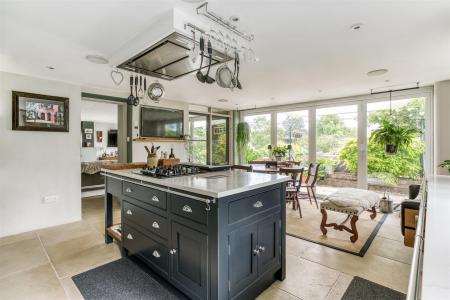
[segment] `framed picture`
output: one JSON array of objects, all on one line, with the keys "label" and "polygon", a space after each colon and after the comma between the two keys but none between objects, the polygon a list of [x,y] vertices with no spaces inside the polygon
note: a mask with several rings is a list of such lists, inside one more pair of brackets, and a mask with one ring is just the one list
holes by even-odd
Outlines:
[{"label": "framed picture", "polygon": [[69,132],[69,98],[59,97],[14,91],[12,91],[12,130],[37,131]]},{"label": "framed picture", "polygon": [[84,131],[86,134],[90,134],[88,133],[92,134],[93,133],[93,129],[91,128],[85,128]]},{"label": "framed picture", "polygon": [[92,138],[92,134],[86,134],[86,138],[87,140],[91,140]]},{"label": "framed picture", "polygon": [[104,142],[103,141],[103,131],[96,131],[97,142],[100,143]]}]

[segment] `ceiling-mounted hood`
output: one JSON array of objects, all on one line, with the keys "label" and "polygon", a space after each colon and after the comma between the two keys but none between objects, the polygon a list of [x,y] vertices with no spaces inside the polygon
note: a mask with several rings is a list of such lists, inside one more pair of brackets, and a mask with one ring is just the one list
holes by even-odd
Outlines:
[{"label": "ceiling-mounted hood", "polygon": [[[175,9],[169,13],[155,20],[154,25],[128,42],[115,54],[111,60],[114,67],[167,80],[172,80],[196,71],[200,69],[200,56],[193,64],[189,56],[194,42],[191,29],[184,24],[200,22]],[[212,60],[212,65],[223,63],[232,58],[219,51],[213,49]],[[209,61],[206,49],[202,68],[206,68]],[[195,44],[199,48],[199,38],[197,34]],[[205,25],[200,24],[199,27],[207,29]]]}]

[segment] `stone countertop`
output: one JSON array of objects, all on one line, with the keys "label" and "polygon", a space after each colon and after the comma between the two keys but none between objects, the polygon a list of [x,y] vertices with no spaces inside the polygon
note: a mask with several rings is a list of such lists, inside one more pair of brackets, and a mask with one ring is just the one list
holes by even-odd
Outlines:
[{"label": "stone countertop", "polygon": [[136,170],[112,170],[102,169],[106,176],[109,174],[115,176],[125,177],[139,182],[153,184],[206,196],[217,198],[228,196],[280,183],[288,181],[289,177],[276,174],[269,174],[253,173],[242,171],[226,171],[210,172],[194,175],[165,178],[154,178],[137,174]]},{"label": "stone countertop", "polygon": [[450,299],[450,217],[450,176],[433,176],[428,181],[428,193],[425,230],[423,268],[422,291],[422,299]]}]

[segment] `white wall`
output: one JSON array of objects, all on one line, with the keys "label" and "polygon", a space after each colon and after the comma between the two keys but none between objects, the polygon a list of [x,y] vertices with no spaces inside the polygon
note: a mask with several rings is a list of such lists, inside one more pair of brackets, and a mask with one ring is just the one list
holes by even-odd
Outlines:
[{"label": "white wall", "polygon": [[[40,79],[8,73],[0,72],[0,209],[0,237],[60,224],[81,220],[80,163],[80,103],[81,91],[80,87],[64,83]],[[11,119],[12,105],[11,90],[66,97],[70,98],[69,133],[49,132],[11,131]],[[58,195],[58,202],[43,204],[43,196]]]},{"label": "white wall", "polygon": [[[450,87],[450,80],[443,81],[435,83],[435,103],[434,107],[435,113],[435,124],[434,128],[435,136],[434,140],[435,142],[435,162],[437,166],[444,161],[450,159]],[[436,167],[436,173],[444,175],[450,175],[447,169]]]},{"label": "white wall", "polygon": [[[187,133],[188,132],[189,114],[189,104],[184,102],[173,101],[165,99],[157,104],[150,103],[147,105],[175,109],[179,109],[184,111],[184,132]],[[166,151],[170,154],[170,148],[173,147],[175,156],[183,162],[187,161],[187,157],[185,148],[185,144],[181,142],[154,142],[153,145],[162,147],[158,152],[158,158],[161,151]],[[147,158],[147,153],[144,147],[145,145],[151,147],[152,143],[146,142],[138,142],[134,141],[133,143],[132,150],[133,162],[145,162]],[[140,123],[139,114],[141,105],[133,108],[133,139],[139,135],[139,129]]]}]

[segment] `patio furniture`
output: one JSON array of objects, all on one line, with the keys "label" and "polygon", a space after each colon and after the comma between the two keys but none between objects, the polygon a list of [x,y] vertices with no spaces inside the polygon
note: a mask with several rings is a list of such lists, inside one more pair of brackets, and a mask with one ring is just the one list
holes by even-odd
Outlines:
[{"label": "patio furniture", "polygon": [[286,202],[292,202],[294,211],[298,207],[300,218],[302,218],[301,208],[299,201],[299,192],[302,182],[302,177],[304,169],[302,168],[280,168],[280,174],[286,175],[291,177],[291,180],[288,181],[286,185]]},{"label": "patio furniture", "polygon": [[[327,231],[326,227],[332,227],[336,230],[342,231],[344,230],[352,234],[349,240],[353,243],[357,241],[358,235],[356,224],[360,214],[365,211],[371,212],[370,216],[372,220],[376,217],[376,206],[378,206],[380,199],[379,195],[372,191],[353,188],[342,188],[326,197],[320,206],[322,217],[320,228],[323,234],[326,235]],[[334,223],[327,223],[327,210],[333,211],[345,214],[347,214],[347,218],[340,224]],[[350,228],[345,225],[350,218]]]},{"label": "patio furniture", "polygon": [[253,170],[253,166],[251,165],[234,165],[230,168],[233,170],[241,170],[249,172],[252,172]]},{"label": "patio furniture", "polygon": [[310,163],[308,170],[308,173],[305,181],[303,185],[306,188],[307,194],[311,204],[312,204],[312,197],[315,201],[317,209],[318,208],[319,208],[317,199],[314,191],[315,187],[318,177],[318,173],[320,165],[321,164],[314,163]]}]

